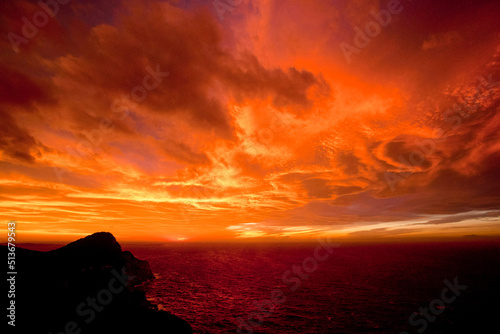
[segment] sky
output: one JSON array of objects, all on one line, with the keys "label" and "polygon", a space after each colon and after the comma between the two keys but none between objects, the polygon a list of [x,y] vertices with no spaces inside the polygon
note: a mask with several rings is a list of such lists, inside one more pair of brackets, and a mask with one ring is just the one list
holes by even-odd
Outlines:
[{"label": "sky", "polygon": [[30,242],[73,240],[98,231],[110,231],[120,240],[173,241],[311,240],[327,236],[347,240],[411,240],[429,238],[482,238],[500,236],[500,9],[499,1],[258,0],[174,1],[123,0],[101,1],[58,0],[28,1],[0,1],[0,190],[0,220],[16,222],[17,241]]}]

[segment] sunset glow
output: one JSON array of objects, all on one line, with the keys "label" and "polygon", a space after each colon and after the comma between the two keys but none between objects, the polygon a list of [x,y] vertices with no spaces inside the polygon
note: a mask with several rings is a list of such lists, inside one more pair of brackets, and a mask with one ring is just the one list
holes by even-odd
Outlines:
[{"label": "sunset glow", "polygon": [[500,237],[500,42],[500,2],[342,0],[246,1],[223,12],[210,1],[127,1],[83,2],[74,0],[58,5],[58,12],[30,32],[22,18],[32,19],[42,9],[35,0],[1,2],[0,105],[0,218],[5,221],[16,220],[19,242],[74,240],[97,231],[109,231],[121,240],[175,241],[306,240],[327,236],[350,240],[382,240],[427,238]]}]

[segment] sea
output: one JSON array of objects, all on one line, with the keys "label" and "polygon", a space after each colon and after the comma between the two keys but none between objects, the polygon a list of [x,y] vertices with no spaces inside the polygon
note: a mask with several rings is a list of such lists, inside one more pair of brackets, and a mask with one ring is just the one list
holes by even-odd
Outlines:
[{"label": "sea", "polygon": [[190,322],[194,333],[448,333],[499,333],[500,306],[500,243],[490,242],[378,244],[339,244],[327,247],[318,242],[310,243],[183,243],[154,244],[138,244],[122,245],[123,250],[131,250],[138,259],[148,260],[156,279],[144,285],[147,298],[161,308]]}]

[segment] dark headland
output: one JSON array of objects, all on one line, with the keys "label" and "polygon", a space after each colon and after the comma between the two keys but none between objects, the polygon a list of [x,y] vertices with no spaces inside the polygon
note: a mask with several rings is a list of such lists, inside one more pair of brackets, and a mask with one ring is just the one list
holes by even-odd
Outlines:
[{"label": "dark headland", "polygon": [[[42,252],[16,248],[16,319],[15,333],[69,334],[134,333],[162,334],[173,333],[177,334],[192,333],[191,326],[185,321],[167,312],[159,310],[155,305],[148,301],[140,284],[154,278],[148,263],[135,258],[132,253],[123,250],[112,234],[104,232],[99,232],[78,240],[58,249],[46,252]],[[0,247],[7,252],[7,246]]]}]

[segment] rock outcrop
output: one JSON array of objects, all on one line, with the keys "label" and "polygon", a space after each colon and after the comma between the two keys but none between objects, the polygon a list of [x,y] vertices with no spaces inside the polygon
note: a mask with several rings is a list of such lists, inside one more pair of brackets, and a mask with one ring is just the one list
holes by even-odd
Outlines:
[{"label": "rock outcrop", "polygon": [[[23,333],[81,334],[122,333],[192,333],[191,326],[185,321],[165,311],[160,311],[146,299],[141,283],[154,278],[148,263],[137,259],[128,251],[123,252],[120,245],[111,233],[99,232],[52,251],[42,252],[16,248],[16,332]],[[2,246],[6,253],[8,247]]]}]

